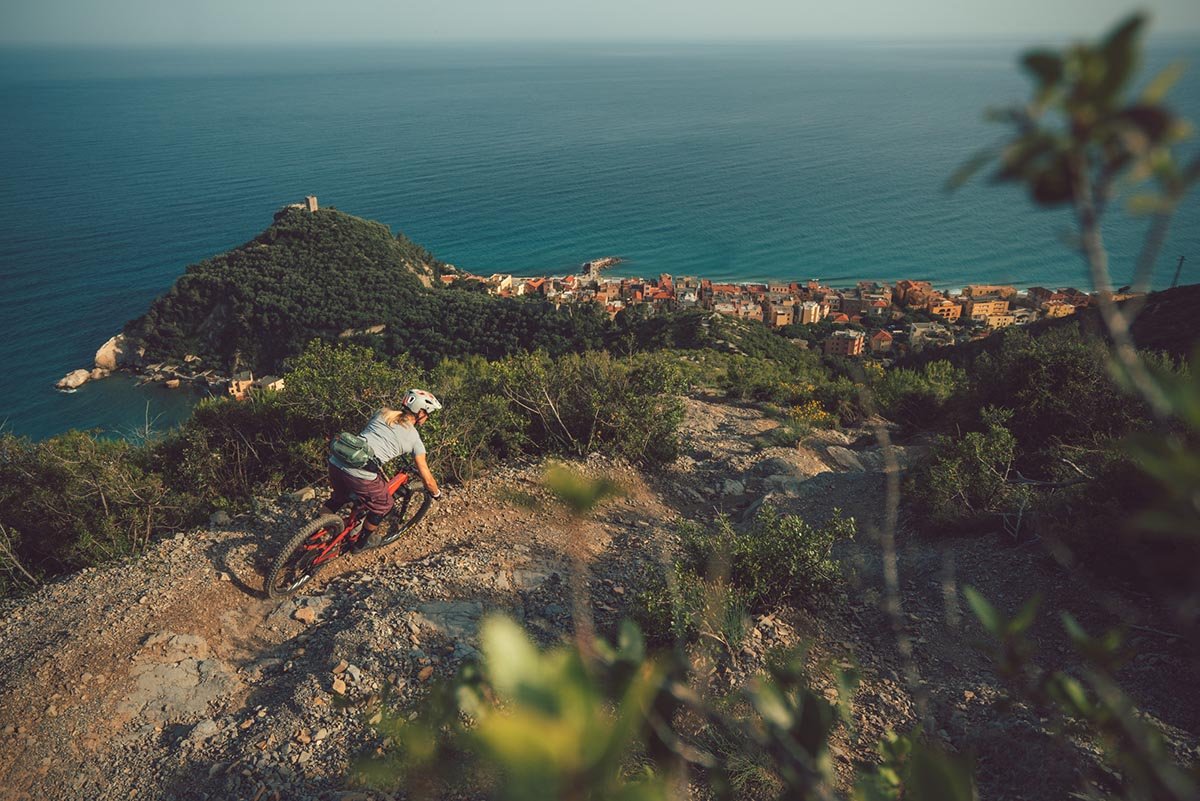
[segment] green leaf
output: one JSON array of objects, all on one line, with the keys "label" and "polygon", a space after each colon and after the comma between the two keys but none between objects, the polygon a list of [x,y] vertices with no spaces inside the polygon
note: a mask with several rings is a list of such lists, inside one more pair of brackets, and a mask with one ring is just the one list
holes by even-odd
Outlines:
[{"label": "green leaf", "polygon": [[611,497],[621,494],[622,488],[618,483],[607,477],[592,479],[565,465],[556,464],[548,467],[544,475],[543,484],[557,499],[573,513],[580,516],[588,514],[599,503]]},{"label": "green leaf", "polygon": [[1091,716],[1092,706],[1082,683],[1073,677],[1062,674],[1056,674],[1053,685],[1061,702],[1066,706],[1069,713],[1085,718]]},{"label": "green leaf", "polygon": [[1007,633],[1011,635],[1018,635],[1022,634],[1029,629],[1035,619],[1041,599],[1040,593],[1028,600],[1022,607],[1014,618],[1008,622],[1006,629]]},{"label": "green leaf", "polygon": [[1058,84],[1064,74],[1064,65],[1060,56],[1055,52],[1043,50],[1034,50],[1026,53],[1021,60],[1024,68],[1035,76],[1042,88],[1047,89]]},{"label": "green leaf", "polygon": [[1157,74],[1144,89],[1141,95],[1142,102],[1146,104],[1157,104],[1162,102],[1169,91],[1182,75],[1186,68],[1186,62],[1180,61],[1175,61]]},{"label": "green leaf", "polygon": [[913,751],[909,769],[909,780],[904,797],[915,799],[937,799],[941,801],[975,801],[977,797],[970,766],[966,761],[929,746],[919,745]]},{"label": "green leaf", "polygon": [[498,616],[486,619],[480,629],[480,640],[487,667],[488,677],[497,690],[503,694],[512,695],[522,683],[536,681],[541,674],[540,655],[521,627],[509,618]]},{"label": "green leaf", "polygon": [[947,180],[943,187],[944,191],[950,192],[959,189],[984,167],[996,159],[999,152],[996,148],[987,148],[977,152],[959,167],[955,171]]},{"label": "green leaf", "polygon": [[1127,211],[1134,216],[1142,216],[1150,214],[1159,214],[1167,212],[1173,207],[1170,201],[1162,196],[1157,194],[1144,193],[1130,197],[1126,204]]},{"label": "green leaf", "polygon": [[997,611],[984,596],[971,586],[964,586],[963,592],[970,607],[977,618],[987,631],[997,637],[1002,636],[1003,626],[1003,619]]},{"label": "green leaf", "polygon": [[1063,611],[1060,615],[1064,628],[1073,642],[1078,646],[1085,644],[1090,641],[1090,637],[1074,617],[1067,612]]},{"label": "green leaf", "polygon": [[1104,102],[1111,102],[1128,82],[1137,60],[1138,52],[1138,37],[1147,18],[1142,14],[1135,13],[1116,26],[1101,45],[1099,51],[1104,61],[1104,76],[1097,88],[1098,99]]}]

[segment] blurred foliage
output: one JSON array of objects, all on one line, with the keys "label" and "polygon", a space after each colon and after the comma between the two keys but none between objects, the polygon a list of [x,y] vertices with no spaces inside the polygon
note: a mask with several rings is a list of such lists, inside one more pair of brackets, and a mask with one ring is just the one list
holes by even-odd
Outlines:
[{"label": "blurred foliage", "polygon": [[[765,671],[738,693],[739,704],[709,700],[691,688],[688,663],[677,655],[649,656],[638,628],[623,622],[614,646],[598,640],[593,661],[585,661],[578,650],[565,645],[541,653],[517,624],[505,618],[490,618],[481,629],[482,659],[464,666],[453,680],[435,688],[414,715],[389,714],[378,727],[386,745],[382,755],[360,761],[355,771],[361,782],[384,789],[401,789],[414,799],[466,797],[512,801],[606,799],[675,799],[691,774],[703,775],[710,798],[719,801],[739,799],[841,799],[829,749],[830,734],[845,724],[857,678],[852,672],[838,671],[833,702],[810,690],[801,652],[790,653],[768,663]],[[866,799],[927,798],[970,801],[975,797],[970,775],[956,759],[925,745],[910,744],[904,763],[893,768],[898,783],[888,792],[865,791],[854,797]],[[873,777],[862,786],[883,786]],[[719,744],[717,753],[704,747]]]},{"label": "blurred foliage", "polygon": [[989,638],[984,646],[1015,699],[1030,703],[1039,714],[1052,717],[1061,737],[1068,725],[1082,725],[1095,734],[1103,764],[1084,777],[1078,797],[1100,801],[1142,801],[1146,800],[1183,801],[1200,797],[1200,764],[1185,768],[1174,763],[1157,728],[1149,724],[1120,686],[1116,673],[1129,656],[1120,631],[1114,629],[1097,636],[1090,635],[1068,612],[1060,613],[1061,622],[1075,649],[1080,668],[1072,672],[1046,670],[1034,660],[1035,648],[1027,636],[1037,616],[1038,599],[1029,600],[1011,619],[1005,616],[974,588],[963,589],[969,605]]},{"label": "blurred foliage", "polygon": [[1157,189],[1135,197],[1131,204],[1136,211],[1168,212],[1200,173],[1200,157],[1184,167],[1173,157],[1172,148],[1192,134],[1191,126],[1165,104],[1167,93],[1183,72],[1180,64],[1173,64],[1150,80],[1137,96],[1129,96],[1141,55],[1141,36],[1147,17],[1136,13],[1119,23],[1098,44],[1080,43],[1060,51],[1036,50],[1025,53],[1021,64],[1035,84],[1030,103],[989,112],[990,119],[1013,127],[1014,135],[1000,150],[990,148],[977,154],[952,177],[950,186],[959,186],[986,165],[997,163],[990,180],[1000,183],[1013,182],[1025,184],[1033,201],[1041,205],[1080,204],[1108,200],[1120,185],[1129,188],[1154,179]]},{"label": "blurred foliage", "polygon": [[590,477],[566,464],[552,463],[546,469],[543,475],[543,485],[559,503],[569,510],[575,517],[586,517],[602,502],[622,494],[623,490],[620,484],[608,476]]}]

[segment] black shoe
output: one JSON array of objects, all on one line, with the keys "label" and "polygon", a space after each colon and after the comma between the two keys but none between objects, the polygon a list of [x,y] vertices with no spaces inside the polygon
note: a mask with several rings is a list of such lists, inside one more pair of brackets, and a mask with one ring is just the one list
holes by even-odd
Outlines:
[{"label": "black shoe", "polygon": [[370,533],[362,532],[361,531],[353,547],[354,552],[361,552],[371,550],[379,547],[382,539],[381,529],[377,528]]}]

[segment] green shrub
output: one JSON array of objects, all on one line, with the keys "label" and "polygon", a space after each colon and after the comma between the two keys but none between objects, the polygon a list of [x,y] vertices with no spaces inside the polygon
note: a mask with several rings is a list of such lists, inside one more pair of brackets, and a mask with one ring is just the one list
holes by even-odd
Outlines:
[{"label": "green shrub", "polygon": [[756,609],[787,601],[818,605],[824,594],[835,586],[841,574],[840,564],[832,557],[832,548],[837,541],[855,536],[855,524],[852,518],[843,518],[838,512],[822,527],[814,527],[797,515],[782,515],[770,505],[764,505],[750,524],[741,529],[735,528],[727,517],[720,517],[710,529],[692,523],[680,527],[680,536],[686,566],[696,572],[717,568],[718,575],[726,565],[730,583],[744,593],[749,606]]},{"label": "green shrub", "polygon": [[0,526],[8,531],[7,540],[14,551],[5,562],[10,568],[19,563],[34,576],[54,575],[141,551],[157,534],[174,531],[197,520],[197,506],[193,498],[166,483],[161,475],[154,470],[146,450],[123,440],[104,439],[87,432],[74,431],[36,443],[7,434],[0,435]]},{"label": "green shrub", "polygon": [[967,373],[945,361],[935,361],[916,369],[896,368],[884,372],[871,388],[880,411],[885,417],[911,430],[928,429],[945,422],[950,406],[967,388]]},{"label": "green shrub", "polygon": [[960,438],[943,437],[934,445],[928,459],[906,481],[910,509],[927,528],[948,528],[956,530],[970,524],[994,523],[1004,515],[1017,512],[1029,502],[1029,490],[1011,482],[1017,446],[1016,440],[1005,426],[1012,414],[1007,410],[988,406],[983,412],[985,427],[984,432],[971,432]]},{"label": "green shrub", "polygon": [[509,403],[515,415],[524,420],[525,438],[531,448],[543,452],[582,455],[598,450],[609,451],[641,464],[673,460],[678,448],[678,429],[684,413],[679,395],[685,388],[680,371],[666,357],[650,354],[619,360],[604,352],[590,352],[582,354],[571,354],[555,360],[543,353],[514,357],[496,364],[490,388]]},{"label": "green shrub", "polygon": [[653,642],[692,642],[698,639],[719,643],[734,655],[748,629],[746,593],[725,580],[704,578],[677,561],[667,569],[653,576],[650,585],[639,595],[635,616]]}]

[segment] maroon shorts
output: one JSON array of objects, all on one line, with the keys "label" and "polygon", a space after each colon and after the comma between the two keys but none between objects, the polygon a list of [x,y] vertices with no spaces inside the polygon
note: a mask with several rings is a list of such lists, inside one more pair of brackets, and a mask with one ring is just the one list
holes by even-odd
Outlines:
[{"label": "maroon shorts", "polygon": [[368,511],[383,516],[393,507],[393,500],[388,491],[388,486],[382,477],[378,476],[371,480],[367,480],[350,475],[334,465],[329,464],[329,479],[334,493],[326,505],[332,508],[337,508],[345,504],[352,492],[362,498]]}]

